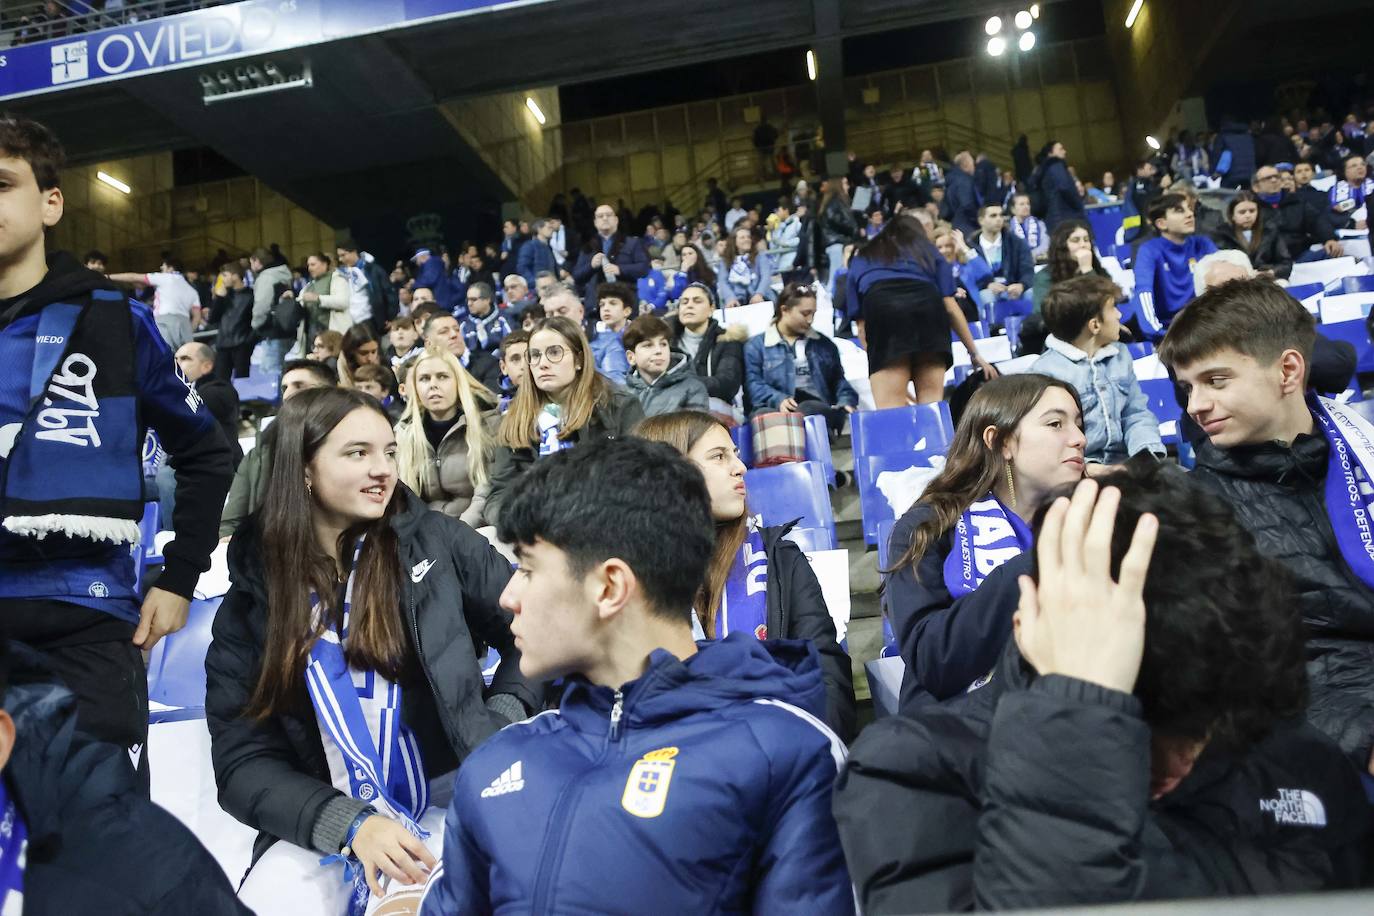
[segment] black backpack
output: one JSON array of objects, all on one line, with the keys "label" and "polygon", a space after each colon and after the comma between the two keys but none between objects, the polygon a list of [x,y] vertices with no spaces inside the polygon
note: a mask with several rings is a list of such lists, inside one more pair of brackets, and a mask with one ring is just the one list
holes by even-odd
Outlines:
[{"label": "black backpack", "polygon": [[276,283],[273,288],[274,302],[272,317],[271,337],[275,339],[294,338],[307,313],[296,295],[286,296],[285,294],[291,291],[291,283]]}]

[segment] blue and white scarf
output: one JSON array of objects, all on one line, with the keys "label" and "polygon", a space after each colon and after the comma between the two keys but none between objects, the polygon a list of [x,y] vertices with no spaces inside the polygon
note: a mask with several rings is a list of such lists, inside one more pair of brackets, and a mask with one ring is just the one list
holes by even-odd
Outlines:
[{"label": "blue and white scarf", "polygon": [[12,797],[6,780],[0,778],[0,850],[0,913],[4,916],[19,916],[23,911],[23,894],[27,849],[27,826]]},{"label": "blue and white scarf", "polygon": [[[312,647],[306,675],[308,693],[317,715],[334,788],[374,807],[379,813],[400,823],[421,840],[428,835],[417,823],[429,804],[429,790],[416,738],[401,721],[401,687],[375,672],[349,668],[342,644],[347,641],[355,571],[363,543],[361,537],[355,547],[343,604],[341,635],[328,627]],[[346,877],[354,885],[348,908],[348,916],[362,916],[367,907],[369,890],[363,870],[355,860],[347,860]],[[324,612],[317,595],[310,594],[316,623]],[[320,864],[344,861],[340,856],[328,856]]]},{"label": "blue and white scarf", "polygon": [[728,283],[741,295],[752,289],[757,279],[757,272],[745,256],[737,256],[733,262],[728,273]]},{"label": "blue and white scarf", "polygon": [[1361,416],[1332,400],[1313,396],[1308,403],[1330,447],[1325,488],[1326,509],[1341,555],[1354,573],[1367,587],[1374,587],[1374,487],[1374,428]]},{"label": "blue and white scarf", "polygon": [[561,427],[561,407],[555,403],[549,403],[542,408],[537,418],[537,424],[539,435],[538,457],[541,458],[556,454],[560,451],[572,447],[573,443],[559,438]]},{"label": "blue and white scarf", "polygon": [[1041,236],[1044,224],[1033,215],[1024,220],[1013,218],[1012,223],[1013,229],[1017,236],[1026,242],[1027,246],[1033,251],[1038,247],[1041,241]]},{"label": "blue and white scarf", "polygon": [[723,638],[733,632],[750,632],[758,639],[767,640],[767,604],[768,562],[758,518],[749,518],[747,534],[726,582],[717,621],[715,638]]},{"label": "blue and white scarf", "polygon": [[974,591],[998,567],[1032,547],[1033,537],[1030,528],[1013,512],[1008,509],[990,492],[986,497],[973,503],[960,517],[954,528],[952,545],[943,567],[944,582],[951,596],[956,598]]}]

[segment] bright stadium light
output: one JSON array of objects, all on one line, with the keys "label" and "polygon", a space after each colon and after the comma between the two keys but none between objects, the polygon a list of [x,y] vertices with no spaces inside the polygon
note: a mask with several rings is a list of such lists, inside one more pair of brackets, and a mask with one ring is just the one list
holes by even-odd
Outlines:
[{"label": "bright stadium light", "polygon": [[1000,36],[994,36],[988,40],[987,49],[988,54],[994,57],[1001,56],[1006,49],[1006,41]]},{"label": "bright stadium light", "polygon": [[1028,8],[1033,19],[1039,19],[1040,13],[1040,3],[1034,3]]},{"label": "bright stadium light", "polygon": [[1125,21],[1125,25],[1128,30],[1132,28],[1138,17],[1143,5],[1144,0],[1134,0]]},{"label": "bright stadium light", "polygon": [[1015,13],[1014,21],[1016,28],[1020,30],[1026,30],[1032,25],[1032,14],[1027,10],[1023,10]]},{"label": "bright stadium light", "polygon": [[97,171],[97,178],[98,180],[126,195],[131,194],[131,187],[124,182],[102,171]]},{"label": "bright stadium light", "polygon": [[1152,150],[1159,151],[1161,147],[1160,141],[1151,135],[1147,135],[1145,139],[1146,143]]},{"label": "bright stadium light", "polygon": [[546,123],[546,117],[536,102],[532,97],[527,96],[525,102],[526,106],[541,126]]},{"label": "bright stadium light", "polygon": [[1026,31],[1021,34],[1018,41],[1018,46],[1021,52],[1028,52],[1034,48],[1036,40],[1036,36],[1034,32],[1030,31]]},{"label": "bright stadium light", "polygon": [[992,16],[987,21],[985,25],[985,31],[987,35],[992,36],[996,35],[1002,29],[1002,21],[1000,17],[996,16]]},{"label": "bright stadium light", "polygon": [[818,72],[817,63],[814,50],[808,50],[806,53],[806,62],[808,77],[810,81],[816,81]]}]

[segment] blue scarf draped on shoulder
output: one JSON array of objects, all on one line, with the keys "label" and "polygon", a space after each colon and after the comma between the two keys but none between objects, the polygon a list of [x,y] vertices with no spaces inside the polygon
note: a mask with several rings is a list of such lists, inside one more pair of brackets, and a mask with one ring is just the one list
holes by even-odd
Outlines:
[{"label": "blue scarf draped on shoulder", "polygon": [[943,567],[944,583],[953,599],[972,592],[998,567],[1029,549],[1033,542],[1032,532],[1022,519],[1002,504],[992,493],[976,501],[961,515],[952,532],[952,545]]},{"label": "blue scarf draped on shoulder", "polygon": [[1309,405],[1319,428],[1329,443],[1328,470],[1325,483],[1325,499],[1326,509],[1341,555],[1355,575],[1369,588],[1374,588],[1374,519],[1370,516],[1374,507],[1374,437],[1374,426],[1346,405],[1314,395],[1309,398]]},{"label": "blue scarf draped on shoulder", "polygon": [[767,639],[767,589],[769,570],[762,530],[756,519],[750,518],[748,525],[748,532],[726,582],[717,619],[716,638],[723,638],[733,632],[749,632],[762,641]]}]

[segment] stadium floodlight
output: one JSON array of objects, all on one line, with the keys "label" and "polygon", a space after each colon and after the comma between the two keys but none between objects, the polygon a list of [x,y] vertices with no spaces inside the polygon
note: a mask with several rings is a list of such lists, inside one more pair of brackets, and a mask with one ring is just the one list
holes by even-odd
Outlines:
[{"label": "stadium floodlight", "polygon": [[806,53],[806,62],[808,77],[810,81],[817,81],[818,69],[817,62],[814,50],[808,50]]},{"label": "stadium floodlight", "polygon": [[1026,31],[1021,34],[1018,41],[1018,46],[1021,52],[1029,52],[1034,48],[1036,40],[1036,34],[1032,31]]},{"label": "stadium floodlight", "polygon": [[1145,139],[1146,143],[1152,150],[1159,151],[1161,147],[1160,141],[1151,135],[1147,135]]},{"label": "stadium floodlight", "polygon": [[546,123],[546,117],[533,97],[527,96],[525,102],[526,106],[539,124],[542,126]]},{"label": "stadium floodlight", "polygon": [[1000,36],[994,36],[988,40],[987,49],[987,53],[994,57],[1002,56],[1006,49],[1006,41]]},{"label": "stadium floodlight", "polygon": [[1029,11],[1033,19],[1039,19],[1040,13],[1040,3],[1034,3],[1030,6]]},{"label": "stadium floodlight", "polygon": [[994,36],[1002,29],[1002,21],[1000,17],[994,15],[987,20],[985,24],[985,31],[987,35]]},{"label": "stadium floodlight", "polygon": [[124,182],[102,171],[98,171],[96,176],[99,181],[117,190],[126,195],[131,194],[131,187]]},{"label": "stadium floodlight", "polygon": [[1031,14],[1028,10],[1022,10],[1015,13],[1014,21],[1016,28],[1023,31],[1031,27],[1033,18]]},{"label": "stadium floodlight", "polygon": [[1132,28],[1136,21],[1143,6],[1144,0],[1134,0],[1125,21],[1125,26],[1128,30]]}]

